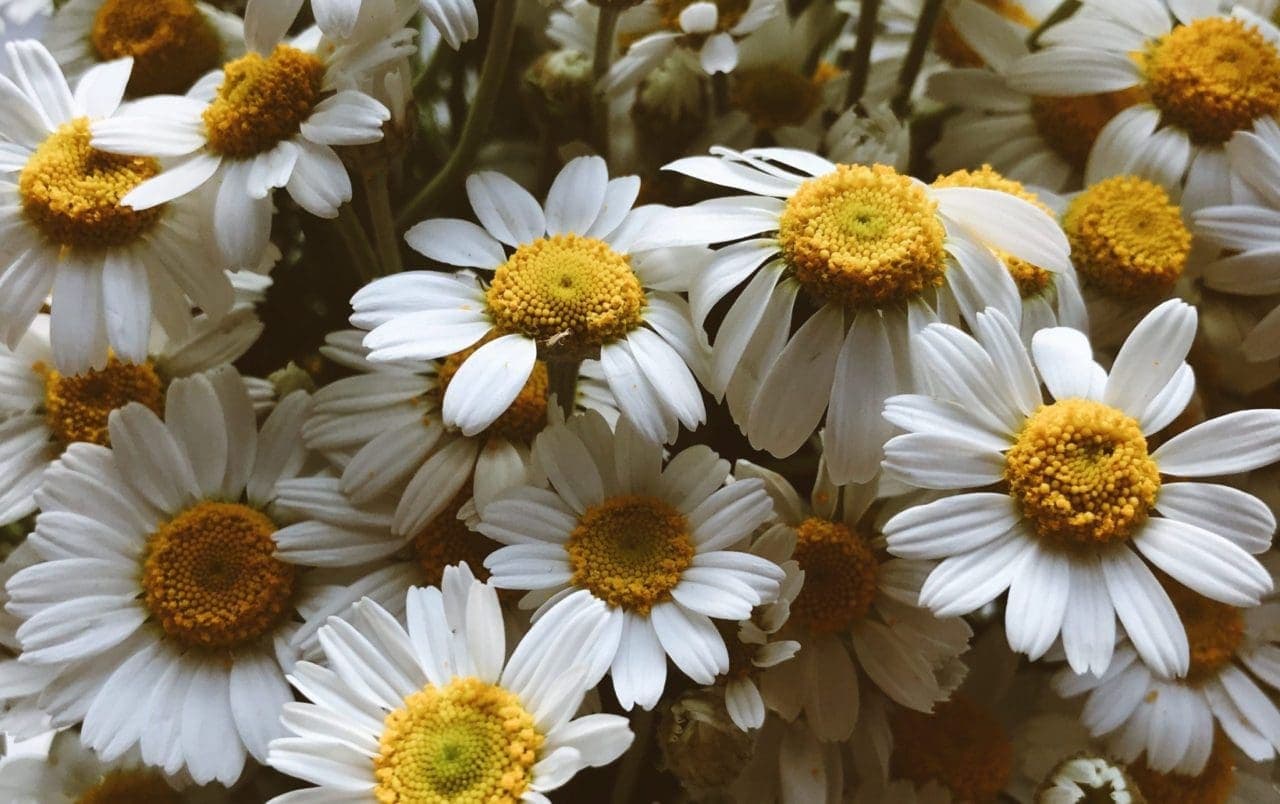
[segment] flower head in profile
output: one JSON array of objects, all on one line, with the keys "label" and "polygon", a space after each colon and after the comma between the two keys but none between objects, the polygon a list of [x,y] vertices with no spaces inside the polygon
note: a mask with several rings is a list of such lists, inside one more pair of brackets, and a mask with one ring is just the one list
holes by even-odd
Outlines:
[{"label": "flower head in profile", "polygon": [[690,325],[687,305],[678,295],[702,261],[701,250],[661,248],[663,208],[632,208],[641,186],[637,176],[609,179],[606,164],[600,157],[579,157],[565,166],[552,185],[544,207],[513,180],[494,172],[479,172],[467,180],[467,194],[481,225],[458,219],[431,219],[412,228],[406,238],[417,251],[442,263],[493,272],[487,284],[471,276],[418,270],[376,280],[354,295],[352,323],[370,332],[363,340],[372,362],[437,360],[476,347],[459,365],[441,399],[442,424],[470,437],[490,428],[520,394],[543,361],[597,358],[620,411],[648,438],[660,443],[674,440],[680,425],[692,430],[705,420],[705,409],[695,375],[704,358],[702,343]]},{"label": "flower head in profile", "polygon": [[1177,299],[1158,306],[1132,331],[1108,372],[1095,362],[1089,340],[1076,329],[1052,328],[1035,334],[1030,355],[1004,316],[992,310],[977,317],[976,338],[946,325],[932,325],[916,336],[917,351],[932,382],[930,393],[890,398],[884,416],[905,431],[886,445],[885,470],[913,486],[954,494],[903,510],[884,525],[890,552],[903,557],[941,561],[922,585],[919,601],[943,616],[970,613],[1009,590],[1004,622],[1010,647],[1035,659],[1044,655],[1059,637],[1074,671],[1101,674],[1113,663],[1117,616],[1139,656],[1161,677],[1185,676],[1192,662],[1186,634],[1175,607],[1150,566],[1209,599],[1235,606],[1256,606],[1272,586],[1271,577],[1255,557],[1269,548],[1276,521],[1263,502],[1231,487],[1194,480],[1250,470],[1280,459],[1280,410],[1244,410],[1208,420],[1151,447],[1148,440],[1167,428],[1185,409],[1195,389],[1194,374],[1184,361],[1196,332],[1196,311]]},{"label": "flower head in profile", "polygon": [[235,783],[249,756],[264,761],[269,740],[280,731],[273,714],[290,696],[284,675],[292,658],[288,645],[300,611],[309,611],[311,591],[293,566],[277,559],[274,535],[287,516],[274,504],[278,483],[299,473],[307,456],[298,435],[310,401],[304,391],[282,399],[259,430],[245,384],[234,370],[226,367],[171,383],[163,404],[164,422],[152,408],[134,401],[109,415],[110,448],[88,443],[73,443],[47,472],[36,499],[41,511],[28,542],[38,558],[7,581],[8,611],[20,620],[18,666],[43,672],[37,702],[57,727],[81,724],[81,739],[109,763],[137,747],[143,762],[172,774],[184,772],[197,782]]},{"label": "flower head in profile", "polygon": [[51,297],[50,337],[55,369],[72,374],[105,367],[110,354],[133,363],[145,361],[155,320],[176,333],[189,318],[193,301],[212,319],[225,315],[234,302],[233,288],[221,265],[202,244],[204,206],[196,199],[182,199],[141,211],[126,204],[123,197],[151,179],[172,175],[154,157],[106,153],[91,146],[91,125],[116,113],[131,75],[131,60],[123,59],[96,66],[85,73],[73,93],[49,52],[38,42],[24,41],[5,45],[13,81],[0,75],[0,103],[5,110],[0,128],[0,233],[0,342],[13,350]]},{"label": "flower head in profile", "polygon": [[[359,34],[361,15],[391,14],[396,13],[411,16],[419,10],[451,48],[456,50],[464,43],[478,37],[479,23],[475,0],[313,0],[310,4],[318,26],[326,36],[338,41],[348,40]],[[295,15],[303,0],[280,0],[283,6],[293,4]]]},{"label": "flower head in profile", "polygon": [[358,601],[350,622],[335,617],[319,632],[329,667],[300,661],[289,680],[307,701],[284,705],[283,726],[294,735],[273,740],[268,761],[274,768],[318,786],[272,799],[280,803],[328,795],[363,801],[461,801],[550,804],[546,794],[564,784],[582,769],[611,763],[628,748],[634,737],[625,718],[605,713],[575,717],[587,690],[576,662],[578,646],[594,638],[599,625],[584,611],[562,624],[559,642],[549,625],[536,624],[508,657],[502,613],[495,588],[476,581],[465,564],[447,570],[440,587],[409,589],[404,626],[373,601]]},{"label": "flower head in profile", "polygon": [[[1047,213],[1019,196],[987,188],[928,186],[885,165],[836,164],[806,151],[765,147],[741,152],[713,148],[715,155],[684,158],[667,165],[667,169],[747,194],[714,199],[680,210],[666,225],[681,242],[723,245],[689,291],[695,325],[703,326],[712,308],[738,286],[744,286],[719,326],[713,350],[709,390],[728,399],[730,411],[754,447],[783,458],[797,452],[826,420],[825,458],[834,483],[867,482],[878,472],[882,445],[891,433],[888,424],[866,415],[890,396],[914,389],[915,358],[908,335],[934,320],[972,322],[979,311],[993,305],[1018,322],[1023,304],[1010,273],[995,255],[993,248],[1054,273],[1070,272],[1065,236]],[[814,308],[815,312],[792,327],[793,311]]]},{"label": "flower head in profile", "polygon": [[367,94],[348,87],[359,73],[396,60],[413,48],[403,37],[385,38],[356,49],[324,47],[316,30],[285,40],[301,4],[274,0],[250,0],[245,17],[247,53],[198,81],[185,96],[158,95],[130,103],[126,113],[92,128],[92,144],[101,150],[172,159],[172,169],[131,188],[122,200],[140,214],[208,185],[213,196],[213,240],[231,268],[255,267],[268,245],[272,215],[272,191],[284,187],[295,202],[314,215],[331,219],[352,194],[350,177],[333,147],[370,144],[382,139],[382,124],[391,118],[388,108]]},{"label": "flower head in profile", "polygon": [[693,681],[707,686],[730,669],[729,651],[714,620],[745,621],[756,606],[776,600],[784,573],[776,563],[739,548],[772,513],[772,504],[760,480],[740,480],[725,484],[730,467],[706,446],[695,446],[676,454],[664,465],[661,445],[644,438],[622,418],[615,436],[600,415],[590,412],[545,430],[534,443],[533,458],[549,478],[551,489],[527,485],[503,492],[480,512],[479,531],[504,545],[485,560],[495,587],[531,591],[521,603],[539,607],[539,623],[562,623],[588,610],[602,622],[600,637],[581,647],[586,679],[594,684],[608,671],[622,707],[653,708],[666,686],[668,656]]}]

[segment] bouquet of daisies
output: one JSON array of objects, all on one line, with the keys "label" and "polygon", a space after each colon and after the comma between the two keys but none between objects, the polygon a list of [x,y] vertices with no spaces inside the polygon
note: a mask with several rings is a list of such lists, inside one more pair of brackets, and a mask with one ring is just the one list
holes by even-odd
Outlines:
[{"label": "bouquet of daisies", "polygon": [[503,804],[847,804],[1280,803],[1280,612],[1273,547],[1280,488],[1280,2],[1246,0],[0,0],[0,801],[18,804]]}]

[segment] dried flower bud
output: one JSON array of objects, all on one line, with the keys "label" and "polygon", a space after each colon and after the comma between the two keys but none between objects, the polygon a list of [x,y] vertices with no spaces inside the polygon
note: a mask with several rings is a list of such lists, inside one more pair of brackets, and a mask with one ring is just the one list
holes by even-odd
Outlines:
[{"label": "dried flower bud", "polygon": [[742,731],[734,724],[725,707],[723,689],[718,686],[688,690],[663,712],[658,729],[658,736],[664,767],[678,779],[685,790],[694,800],[711,801],[736,779],[750,760],[754,751],[755,733]]},{"label": "dried flower bud", "polygon": [[544,54],[526,70],[524,78],[525,99],[531,113],[547,126],[555,140],[562,143],[586,138],[592,114],[594,83],[591,58],[583,53],[572,49],[562,49]]}]

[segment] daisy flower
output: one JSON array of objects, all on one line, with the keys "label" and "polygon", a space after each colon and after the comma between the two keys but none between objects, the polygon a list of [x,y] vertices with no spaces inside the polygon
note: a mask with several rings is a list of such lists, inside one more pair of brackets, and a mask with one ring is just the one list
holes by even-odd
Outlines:
[{"label": "daisy flower", "polygon": [[[1012,276],[1022,301],[1020,333],[1024,342],[1029,344],[1034,333],[1045,328],[1061,325],[1089,332],[1090,322],[1076,271],[1052,272],[997,250],[996,255]],[[960,170],[941,176],[932,183],[936,187],[977,187],[1005,192],[1028,201],[1049,215],[1057,217],[1052,205],[1061,203],[1060,199],[1047,193],[1038,194],[1017,181],[1005,177],[986,164],[977,170]],[[1075,233],[1093,234],[1097,229],[1078,224]],[[1132,216],[1136,223],[1122,229],[1125,235],[1139,228],[1137,222],[1139,212]],[[1118,216],[1120,225],[1130,222],[1130,217]],[[1072,261],[1076,260],[1079,253],[1073,246]],[[1073,231],[1068,231],[1068,241],[1074,245],[1072,238]],[[1124,257],[1116,256],[1115,261],[1124,262]],[[1110,233],[1114,229],[1096,226]],[[1096,216],[1088,222],[1096,221]]]},{"label": "daisy flower", "polygon": [[[1200,482],[1172,482],[1170,477],[1194,479],[1248,471],[1280,459],[1280,410],[1245,410],[1203,422],[1150,449],[1148,441],[1184,411],[1195,389],[1195,376],[1184,360],[1196,333],[1196,311],[1179,300],[1169,300],[1144,318],[1120,349],[1109,374],[1094,361],[1089,340],[1076,329],[1058,328],[1039,331],[1031,343],[1035,364],[1008,321],[995,310],[979,316],[975,339],[950,326],[932,324],[916,337],[919,355],[934,388],[928,395],[903,395],[886,402],[885,417],[906,431],[886,445],[885,471],[916,487],[958,493],[905,509],[884,525],[890,553],[904,557],[941,561],[924,582],[919,601],[941,616],[972,612],[1009,590],[1004,623],[1010,647],[1036,660],[1060,638],[1073,671],[1098,675],[1111,666],[1117,615],[1140,657],[1165,677],[1186,674],[1190,661],[1187,638],[1171,600],[1144,559],[1179,582],[1217,601],[1252,607],[1273,587],[1270,576],[1254,556],[1268,549],[1276,522],[1262,501],[1230,487]],[[1040,380],[1047,386],[1052,402],[1041,398]],[[968,491],[997,484],[996,491]]]},{"label": "daisy flower", "polygon": [[[837,164],[806,152],[775,147],[738,152],[714,148],[715,156],[690,157],[671,163],[666,169],[747,193],[683,208],[666,223],[671,236],[702,244],[740,241],[719,249],[690,292],[694,323],[701,329],[711,309],[738,285],[745,285],[720,325],[714,348],[709,388],[719,397],[728,395],[731,413],[754,447],[784,458],[800,449],[826,418],[827,467],[837,485],[870,480],[878,470],[882,445],[891,432],[888,424],[864,413],[881,407],[885,398],[912,388],[908,333],[941,316],[944,321],[972,320],[978,311],[991,304],[1018,321],[1022,303],[1010,274],[990,250],[995,248],[1052,272],[1069,272],[1066,239],[1051,217],[1029,202],[1009,193],[970,187],[931,187],[884,165]],[[799,291],[817,307],[793,335],[789,327]]]},{"label": "daisy flower", "polygon": [[324,800],[377,801],[483,801],[549,804],[547,795],[585,768],[608,765],[626,751],[634,737],[625,718],[603,713],[574,718],[587,690],[574,661],[577,646],[593,638],[596,628],[586,609],[560,626],[567,641],[550,646],[550,624],[533,627],[508,659],[502,613],[495,589],[476,580],[464,566],[447,571],[441,587],[408,591],[406,628],[372,600],[357,603],[352,624],[334,617],[320,632],[330,668],[300,661],[289,680],[308,701],[284,705],[283,727],[295,735],[272,741],[269,762],[276,769],[318,786],[274,798],[275,803]]},{"label": "daisy flower", "polygon": [[172,169],[131,188],[122,200],[139,214],[210,184],[216,191],[213,212],[214,241],[232,269],[256,266],[267,246],[272,218],[272,190],[283,186],[298,205],[317,216],[331,219],[352,195],[351,181],[333,146],[363,145],[379,141],[390,114],[384,105],[358,90],[343,88],[357,73],[398,58],[407,44],[395,38],[365,52],[324,48],[317,30],[309,30],[293,40],[284,40],[299,4],[273,0],[250,0],[244,20],[248,53],[198,81],[185,96],[154,96],[130,103],[125,114],[92,127],[94,147],[114,153],[131,153],[172,159]]},{"label": "daisy flower", "polygon": [[678,48],[686,48],[696,52],[703,70],[708,74],[732,72],[740,62],[739,43],[741,39],[759,28],[771,19],[786,12],[780,0],[650,0],[632,9],[628,22],[629,29],[645,32],[634,40],[620,58],[613,64],[603,84],[611,93],[632,87]]},{"label": "daisy flower", "polygon": [[1224,145],[1237,131],[1247,131],[1280,112],[1280,28],[1240,6],[1225,15],[1219,0],[1124,0],[1108,4],[1091,4],[1041,37],[1042,50],[1022,58],[1010,68],[1010,85],[1025,92],[1057,97],[1136,91],[1144,97],[1115,116],[1099,133],[1089,155],[1089,170],[1107,175],[1136,172],[1135,165],[1159,166],[1170,181],[1168,186],[1185,188],[1183,203],[1190,209],[1231,202],[1231,191]]},{"label": "daisy flower", "polygon": [[[322,387],[315,395],[313,412],[302,432],[308,447],[326,455],[341,471],[340,490],[360,506],[392,494],[397,500],[388,532],[382,536],[398,546],[428,525],[465,488],[474,490],[477,507],[483,507],[512,478],[522,483],[528,480],[529,444],[548,422],[548,378],[545,363],[537,362],[515,397],[486,428],[468,435],[442,421],[442,403],[464,363],[479,350],[473,346],[432,362],[372,362],[360,341],[363,333],[351,330],[330,334],[320,351],[339,365],[359,373]],[[616,406],[595,361],[586,362],[577,385],[575,407],[600,411],[611,422],[617,418]],[[460,293],[474,287],[474,278],[456,277]]]},{"label": "daisy flower", "polygon": [[678,295],[704,259],[700,250],[662,248],[664,208],[632,208],[641,184],[635,175],[609,180],[604,159],[582,156],[567,164],[552,184],[544,208],[524,189],[504,175],[488,171],[471,175],[465,187],[472,206],[483,227],[458,219],[431,219],[416,225],[405,237],[413,249],[438,262],[494,272],[487,285],[468,275],[419,270],[375,280],[352,297],[352,324],[370,331],[364,340],[371,361],[436,360],[478,345],[457,369],[441,401],[442,425],[471,437],[489,428],[522,392],[533,375],[540,356],[549,361],[597,356],[620,411],[647,437],[659,443],[673,441],[681,424],[691,431],[705,420],[705,407],[693,371],[702,368],[703,346],[690,323],[687,306]]},{"label": "daisy flower", "polygon": [[145,361],[153,319],[175,332],[189,317],[192,302],[213,318],[220,318],[233,306],[233,289],[220,264],[203,244],[204,208],[197,199],[186,199],[140,211],[123,204],[122,197],[151,178],[169,175],[154,158],[107,154],[90,146],[90,124],[116,113],[130,76],[130,59],[100,65],[85,73],[73,94],[48,50],[35,41],[6,44],[10,71],[16,82],[0,75],[0,102],[6,110],[0,125],[0,234],[0,342],[13,349],[52,293],[51,335],[55,368],[67,374],[105,367],[109,351],[122,360]]},{"label": "daisy flower", "polygon": [[668,656],[693,681],[707,686],[730,669],[728,650],[712,619],[747,620],[754,607],[775,600],[784,571],[771,561],[735,548],[772,514],[772,505],[759,480],[741,480],[724,485],[730,466],[704,445],[678,452],[663,468],[661,445],[643,437],[622,418],[615,436],[600,415],[590,412],[545,430],[534,443],[533,460],[547,473],[552,489],[528,486],[507,490],[481,510],[478,531],[505,545],[485,559],[494,587],[537,591],[522,602],[540,605],[539,622],[563,622],[589,609],[603,624],[599,638],[581,646],[586,680],[594,685],[610,669],[614,690],[623,708],[653,708],[665,688]]},{"label": "daisy flower", "polygon": [[[1144,99],[1140,89],[1096,90],[1068,95],[1028,91],[1012,79],[1013,67],[1031,53],[1025,36],[1009,35],[990,25],[990,12],[974,2],[965,2],[966,12],[952,17],[954,28],[979,63],[961,62],[927,76],[924,93],[931,99],[957,110],[944,121],[940,138],[929,154],[940,170],[951,171],[987,162],[1007,177],[1058,192],[1080,187],[1093,144],[1102,130],[1117,114]],[[1057,25],[1041,33],[1041,42],[1052,41]]]},{"label": "daisy flower", "polygon": [[[1225,255],[1210,263],[1203,270],[1203,284],[1212,290],[1235,296],[1271,296],[1280,291],[1280,248],[1277,244],[1280,233],[1280,191],[1275,179],[1280,173],[1280,124],[1273,119],[1257,122],[1252,132],[1237,132],[1227,147],[1233,169],[1250,190],[1253,198],[1249,201],[1201,209],[1193,215],[1193,227],[1196,234],[1224,250]],[[1280,357],[1280,307],[1275,307],[1244,336],[1242,347],[1245,358],[1259,362]]]},{"label": "daisy flower", "polygon": [[[408,10],[411,16],[419,10],[450,47],[456,50],[464,43],[477,37],[479,33],[479,19],[474,0],[312,0],[311,5],[317,24],[326,36],[339,40],[350,39],[356,32],[362,10],[382,4]],[[283,5],[292,6],[295,16],[303,0],[281,0]]]},{"label": "daisy flower", "polygon": [[43,560],[10,577],[8,611],[21,618],[19,665],[43,669],[46,681],[38,703],[58,727],[81,723],[81,739],[110,763],[138,745],[143,762],[172,774],[186,771],[196,783],[234,783],[249,756],[264,761],[268,743],[280,730],[273,715],[290,696],[284,676],[291,658],[287,647],[297,611],[309,608],[306,585],[293,566],[275,558],[274,534],[280,525],[273,503],[277,483],[298,473],[306,456],[298,434],[310,400],[303,391],[283,399],[259,430],[241,378],[230,368],[174,381],[167,391],[164,422],[147,406],[133,402],[109,416],[110,449],[85,442],[71,445],[47,472],[36,499],[41,511],[29,540]]},{"label": "daisy flower", "polygon": [[1131,647],[1121,645],[1108,671],[1101,676],[1075,676],[1068,668],[1054,678],[1055,689],[1066,696],[1088,695],[1081,718],[1094,737],[1110,736],[1111,749],[1123,760],[1131,762],[1144,753],[1146,764],[1156,772],[1201,775],[1215,752],[1215,733],[1220,731],[1230,741],[1216,750],[1228,749],[1231,742],[1256,763],[1272,760],[1280,747],[1280,711],[1271,699],[1280,681],[1280,602],[1269,600],[1259,607],[1247,610],[1212,600],[1177,584],[1168,582],[1164,584],[1187,636],[1191,657],[1188,671],[1183,678],[1163,678],[1151,671]]},{"label": "daisy flower", "polygon": [[127,88],[128,96],[184,93],[203,75],[244,52],[243,24],[239,17],[197,0],[71,0],[63,4],[46,29],[44,41],[70,79],[77,78],[95,65],[129,56],[135,61]]},{"label": "daisy flower", "polygon": [[957,657],[966,650],[972,631],[962,618],[939,619],[916,604],[920,584],[932,567],[931,563],[890,557],[884,551],[884,539],[863,521],[877,494],[874,487],[834,487],[821,468],[808,504],[782,476],[741,460],[735,466],[735,478],[760,478],[772,498],[779,523],[760,539],[765,543],[781,541],[794,546],[791,556],[799,564],[800,575],[783,586],[778,601],[763,614],[766,623],[772,614],[785,622],[778,635],[800,643],[796,658],[765,670],[760,683],[766,705],[790,722],[802,713],[816,737],[824,742],[849,740],[859,722],[860,690],[878,689],[899,705],[926,712],[950,696],[965,674]]},{"label": "daisy flower", "polygon": [[[770,714],[756,738],[753,752],[738,777],[728,788],[735,802],[795,804],[842,804],[848,776],[853,776],[853,767],[846,767],[846,745],[819,740],[803,716],[790,722],[775,714]],[[870,800],[876,804],[892,801],[898,804],[898,799],[876,798]]]}]

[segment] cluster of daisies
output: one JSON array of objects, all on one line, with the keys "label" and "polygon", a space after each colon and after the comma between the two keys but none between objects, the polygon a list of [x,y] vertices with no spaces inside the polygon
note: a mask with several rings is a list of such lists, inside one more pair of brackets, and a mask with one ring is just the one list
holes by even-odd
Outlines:
[{"label": "cluster of daisies", "polygon": [[1271,550],[1280,498],[1280,1],[1261,0],[0,0],[0,600],[0,801],[21,804],[728,802],[735,804],[1211,804],[1280,802],[1280,556]]}]

